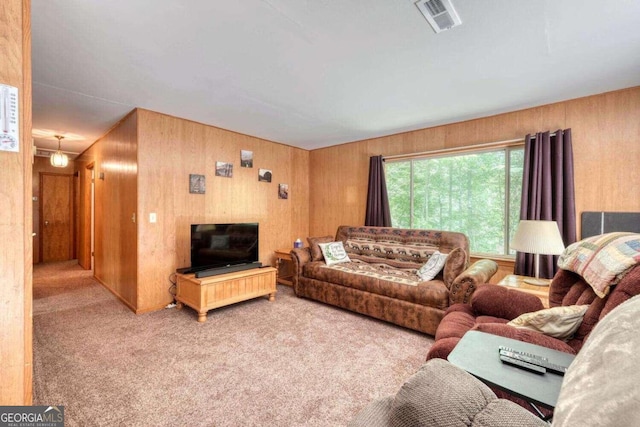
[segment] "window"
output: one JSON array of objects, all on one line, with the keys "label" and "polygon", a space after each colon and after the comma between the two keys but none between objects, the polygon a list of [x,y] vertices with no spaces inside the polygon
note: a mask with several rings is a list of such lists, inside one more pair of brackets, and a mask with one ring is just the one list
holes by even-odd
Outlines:
[{"label": "window", "polygon": [[399,160],[387,160],[384,165],[393,226],[403,228],[437,229],[461,232],[469,236],[471,253],[506,255],[513,254],[508,244],[519,220],[523,167],[524,150],[521,146],[478,151]]}]

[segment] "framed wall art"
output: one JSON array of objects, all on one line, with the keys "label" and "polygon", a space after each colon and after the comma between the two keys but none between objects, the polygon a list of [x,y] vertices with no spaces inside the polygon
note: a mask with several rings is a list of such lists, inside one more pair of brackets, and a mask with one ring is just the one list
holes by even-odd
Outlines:
[{"label": "framed wall art", "polygon": [[258,177],[258,181],[263,182],[271,182],[272,178],[272,171],[267,169],[259,169]]},{"label": "framed wall art", "polygon": [[289,192],[288,188],[288,184],[279,184],[278,187],[278,198],[281,199],[288,199]]},{"label": "framed wall art", "polygon": [[241,150],[241,154],[240,165],[242,167],[248,168],[252,168],[253,166],[253,152],[251,151],[245,150]]},{"label": "framed wall art", "polygon": [[232,178],[233,176],[233,164],[231,163],[225,162],[221,162],[217,161],[216,164],[215,174],[216,176]]},{"label": "framed wall art", "polygon": [[189,192],[192,194],[205,194],[205,175],[193,174],[189,174]]}]

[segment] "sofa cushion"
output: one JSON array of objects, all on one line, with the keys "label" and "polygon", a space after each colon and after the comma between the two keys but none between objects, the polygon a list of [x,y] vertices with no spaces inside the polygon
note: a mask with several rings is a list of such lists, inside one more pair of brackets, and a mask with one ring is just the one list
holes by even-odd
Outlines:
[{"label": "sofa cushion", "polygon": [[331,242],[329,243],[319,243],[326,265],[332,265],[340,263],[351,262],[345,250],[342,242]]},{"label": "sofa cushion", "polygon": [[356,256],[355,258],[368,262],[378,263],[383,262],[391,264],[400,268],[417,268],[429,260],[431,256],[439,248],[426,244],[404,244],[392,241],[381,240],[375,241],[370,239],[360,238],[348,239],[345,243],[345,248],[351,257]]},{"label": "sofa cushion", "polygon": [[507,325],[539,332],[559,339],[566,340],[573,336],[583,320],[583,317],[589,306],[587,305],[572,305],[570,306],[562,306],[545,309],[529,313],[525,313],[510,321]]},{"label": "sofa cushion", "polygon": [[307,238],[309,245],[311,257],[311,261],[322,261],[324,258],[321,249],[319,245],[321,243],[328,243],[334,241],[334,238],[331,236],[323,236],[321,237],[311,237]]},{"label": "sofa cushion", "polygon": [[[402,229],[390,227],[352,226],[340,226],[337,231],[335,240],[345,241],[345,247],[353,260],[352,253],[359,256],[376,257],[380,258],[382,256],[390,260],[415,264],[416,269],[427,261],[430,254],[437,250],[443,253],[450,253],[456,248],[462,248],[467,254],[469,243],[467,236],[462,233],[434,230],[408,229]],[[359,242],[365,245],[370,244],[369,249],[363,248],[362,253],[356,248],[351,252],[347,243],[348,241]],[[390,249],[389,256],[385,253],[384,246]],[[374,243],[379,247],[375,249],[370,245]],[[409,252],[408,247],[417,252],[415,253]],[[468,263],[468,258],[464,263]]]},{"label": "sofa cushion", "polygon": [[421,282],[415,273],[415,269],[403,270],[394,268],[384,264],[371,264],[362,262],[358,260],[352,260],[352,262],[329,266],[322,262],[311,262],[304,265],[303,270],[303,275],[308,278],[331,283],[371,293],[437,308],[443,310],[449,306],[449,297],[447,288],[441,280],[434,280],[427,282]]},{"label": "sofa cushion", "polygon": [[428,245],[445,253],[449,252],[455,248],[460,247],[467,250],[469,246],[469,242],[467,236],[462,233],[436,230],[408,229],[403,229],[388,227],[352,226],[340,226],[336,234],[336,240],[346,241],[350,239],[367,239],[373,241],[393,242],[404,245]]}]

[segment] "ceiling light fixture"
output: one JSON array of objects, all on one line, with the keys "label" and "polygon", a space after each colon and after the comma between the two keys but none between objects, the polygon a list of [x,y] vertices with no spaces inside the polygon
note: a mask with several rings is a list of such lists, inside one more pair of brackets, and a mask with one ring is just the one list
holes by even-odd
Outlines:
[{"label": "ceiling light fixture", "polygon": [[52,154],[50,158],[50,162],[53,167],[63,168],[67,166],[69,162],[68,156],[61,151],[61,140],[65,136],[55,135],[53,136],[58,139],[58,147],[57,151]]}]

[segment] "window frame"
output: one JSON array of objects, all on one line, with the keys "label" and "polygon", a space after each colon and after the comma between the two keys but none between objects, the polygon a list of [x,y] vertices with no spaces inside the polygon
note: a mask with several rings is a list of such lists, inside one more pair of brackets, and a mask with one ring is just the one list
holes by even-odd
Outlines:
[{"label": "window frame", "polygon": [[386,172],[386,164],[390,163],[409,162],[409,202],[410,216],[409,220],[410,224],[409,228],[413,228],[414,220],[413,210],[414,210],[413,184],[414,176],[414,162],[427,159],[472,155],[491,152],[504,152],[504,166],[505,176],[504,199],[505,204],[503,225],[504,235],[504,243],[505,253],[494,253],[472,252],[469,256],[479,256],[497,259],[515,259],[515,252],[509,249],[509,244],[511,237],[510,232],[509,221],[511,213],[510,201],[511,187],[511,163],[512,151],[519,150],[524,150],[525,146],[524,139],[520,139],[459,148],[436,150],[429,152],[425,152],[408,155],[390,156],[384,158]]}]

